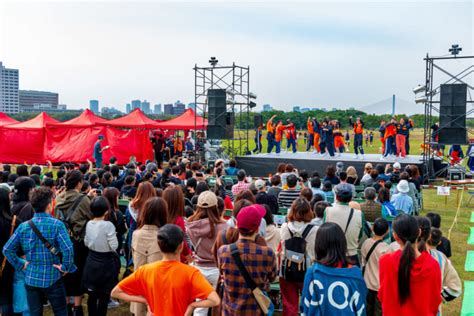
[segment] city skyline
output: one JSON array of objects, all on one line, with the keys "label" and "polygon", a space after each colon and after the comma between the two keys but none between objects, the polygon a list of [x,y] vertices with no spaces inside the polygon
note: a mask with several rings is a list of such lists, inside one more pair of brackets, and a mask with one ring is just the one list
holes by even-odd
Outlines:
[{"label": "city skyline", "polygon": [[[424,81],[424,57],[427,52],[433,55],[446,55],[451,44],[460,44],[465,55],[472,54],[473,22],[473,6],[471,1],[451,2],[440,1],[426,2],[372,3],[356,1],[330,3],[324,2],[280,3],[251,3],[247,2],[228,4],[217,2],[167,3],[163,2],[134,4],[127,2],[109,2],[97,4],[91,2],[17,3],[9,1],[1,3],[0,60],[10,68],[20,69],[20,89],[58,92],[69,109],[86,108],[90,99],[97,99],[106,107],[113,105],[125,113],[125,105],[134,99],[149,100],[151,104],[168,104],[180,99],[186,104],[194,101],[194,63],[205,67],[210,56],[216,56],[223,65],[235,63],[251,67],[251,90],[257,94],[258,111],[265,104],[271,104],[274,109],[290,111],[296,104],[303,108],[323,107],[336,108],[367,105],[395,94],[404,100],[413,101],[411,88]],[[427,29],[426,20],[438,21]],[[202,42],[202,38],[215,39]],[[398,23],[401,16],[404,23]],[[33,46],[39,49],[26,49]]]}]

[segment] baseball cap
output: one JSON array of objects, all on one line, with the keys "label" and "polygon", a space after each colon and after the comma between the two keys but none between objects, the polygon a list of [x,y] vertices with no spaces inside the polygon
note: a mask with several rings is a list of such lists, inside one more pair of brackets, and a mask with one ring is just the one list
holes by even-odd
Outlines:
[{"label": "baseball cap", "polygon": [[337,185],[336,185],[334,189],[335,192],[337,196],[343,197],[347,197],[352,196],[353,193],[352,188],[349,184],[345,183],[341,183]]},{"label": "baseball cap", "polygon": [[240,229],[244,229],[248,231],[253,232],[258,230],[261,222],[266,213],[266,209],[261,205],[256,204],[249,206],[245,207],[240,210],[237,216],[237,227]]},{"label": "baseball cap", "polygon": [[260,179],[259,179],[255,181],[255,186],[257,189],[258,190],[259,190],[265,187],[266,184],[264,180]]},{"label": "baseball cap", "polygon": [[396,169],[401,169],[401,164],[399,162],[395,162],[393,165],[393,168]]},{"label": "baseball cap", "polygon": [[197,205],[198,207],[207,208],[215,206],[217,206],[218,201],[216,196],[213,192],[209,191],[203,191],[198,197],[198,201]]}]

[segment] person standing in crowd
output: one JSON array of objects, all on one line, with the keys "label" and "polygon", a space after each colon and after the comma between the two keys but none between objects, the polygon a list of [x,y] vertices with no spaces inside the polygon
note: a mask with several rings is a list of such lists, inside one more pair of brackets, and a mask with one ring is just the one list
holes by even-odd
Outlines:
[{"label": "person standing in crowd", "polygon": [[256,153],[261,153],[262,149],[262,140],[263,124],[261,123],[256,127],[255,132],[254,140],[256,145],[256,146],[254,150],[251,152]]},{"label": "person standing in crowd", "polygon": [[395,156],[396,154],[396,143],[397,125],[395,117],[392,117],[390,123],[386,124],[385,125],[384,135],[385,145],[385,150],[383,153],[382,160],[390,156]]},{"label": "person standing in crowd", "polygon": [[[210,284],[215,288],[219,277],[219,271],[217,267],[217,263],[213,257],[212,248],[218,235],[227,228],[226,222],[221,219],[217,206],[217,197],[212,191],[205,191],[199,195],[198,200],[197,208],[195,212],[188,220],[187,227],[187,231],[194,247],[194,263],[196,268],[198,268]],[[207,315],[208,309],[196,309],[193,315]]]},{"label": "person standing in crowd", "polygon": [[34,210],[30,202],[30,194],[34,187],[35,189],[35,183],[30,177],[20,176],[15,180],[14,185],[12,200],[11,211],[12,215],[16,215],[20,222],[24,222],[30,220],[34,215]]},{"label": "person standing in crowd", "polygon": [[283,304],[283,315],[298,315],[299,298],[302,290],[305,273],[315,259],[314,244],[318,227],[311,224],[314,215],[311,209],[309,202],[302,198],[297,198],[292,204],[288,214],[288,222],[282,224],[280,231],[281,236],[280,265],[279,269],[280,275],[279,279]]},{"label": "person standing in crowd", "polygon": [[[45,296],[49,301],[56,316],[64,316],[68,314],[67,307],[66,294],[62,277],[67,273],[71,273],[75,271],[73,247],[67,230],[64,224],[50,215],[52,211],[53,195],[51,189],[41,187],[33,190],[31,200],[35,213],[32,219],[20,225],[3,248],[3,254],[16,270],[25,272],[25,280],[29,314],[33,316],[43,316],[43,305]],[[25,257],[18,257],[18,252],[20,248]],[[63,258],[58,257],[60,252]]]},{"label": "person standing in crowd", "polygon": [[[137,227],[133,234],[131,247],[133,258],[134,270],[138,270],[141,266],[159,261],[163,258],[162,252],[156,240],[160,228],[166,225],[168,213],[166,200],[158,197],[152,197],[146,201],[138,218]],[[147,316],[147,308],[146,304],[132,302],[130,305],[130,312],[137,316]]]},{"label": "person standing in crowd", "polygon": [[287,126],[286,124],[286,129],[287,147],[287,151],[289,150],[290,146],[291,146],[293,154],[297,152],[297,137],[296,128],[293,122],[289,121],[288,122]]},{"label": "person standing in crowd", "polygon": [[354,145],[355,159],[359,159],[359,151],[360,153],[360,159],[364,159],[363,138],[364,127],[364,123],[361,119],[360,117],[357,117],[355,122],[352,121],[352,116],[350,116],[349,120],[349,124],[353,127],[354,135]]},{"label": "person standing in crowd", "polygon": [[99,135],[97,140],[94,146],[93,153],[93,158],[95,159],[96,163],[96,168],[102,168],[103,164],[103,158],[102,154],[104,150],[106,150],[111,147],[110,146],[106,146],[102,148],[101,145],[102,141],[105,139],[103,135]]},{"label": "person standing in crowd", "polygon": [[[440,243],[437,245],[436,249],[441,252],[448,258],[452,257],[451,246],[450,240],[446,238],[443,234],[440,238]],[[437,213],[430,212],[426,214],[426,216],[430,221],[431,222],[431,226],[434,228],[440,229],[441,227],[441,216]]]},{"label": "person standing in crowd", "polygon": [[87,223],[85,236],[84,240],[85,246],[89,249],[82,280],[82,286],[87,290],[88,296],[88,315],[93,316],[106,316],[111,290],[115,287],[118,282],[118,275],[120,271],[120,261],[116,249],[119,247],[114,224],[104,219],[106,212],[108,212],[110,207],[106,197],[98,196],[91,201],[90,208],[94,218]]},{"label": "person standing in crowd", "polygon": [[396,149],[397,147],[396,155],[402,158],[406,158],[406,141],[408,137],[409,133],[410,128],[411,129],[410,123],[406,122],[404,118],[400,118],[399,122],[396,126],[397,131],[396,138]]},{"label": "person standing in crowd", "polygon": [[[0,250],[0,314],[7,316],[12,316],[14,311],[13,308],[13,286],[14,278],[13,276],[15,272],[11,264],[6,259],[6,258]],[[12,215],[10,208],[10,190],[9,186],[3,186],[3,182],[0,188],[0,249],[2,249],[20,223],[16,216]]]},{"label": "person standing in crowd", "polygon": [[154,153],[155,160],[159,169],[162,169],[163,157],[164,152],[165,148],[165,142],[163,138],[163,134],[159,133],[161,134],[157,134],[157,138],[152,138]]},{"label": "person standing in crowd", "polygon": [[301,190],[297,188],[298,180],[297,176],[294,174],[289,174],[286,180],[288,188],[284,190],[281,191],[278,196],[278,203],[281,207],[285,207],[287,208],[291,207],[292,204],[294,200],[295,200],[300,196]]},{"label": "person standing in crowd", "polygon": [[263,291],[268,291],[270,284],[276,277],[276,264],[275,255],[271,248],[257,244],[258,232],[260,224],[266,213],[265,208],[260,205],[252,205],[242,208],[237,215],[237,221],[239,237],[235,243],[222,245],[217,251],[218,265],[224,284],[224,292],[222,302],[223,315],[263,315],[263,314],[253,294],[251,289],[244,278],[241,269],[236,262],[236,256],[241,261],[244,268],[251,276],[256,286]]},{"label": "person standing in crowd", "polygon": [[177,135],[174,142],[174,154],[179,157],[181,157],[184,149],[184,145],[183,141],[179,135]]},{"label": "person standing in crowd", "polygon": [[181,229],[173,224],[166,224],[158,230],[158,244],[163,254],[162,260],[142,266],[129,276],[121,281],[112,291],[112,297],[130,302],[148,304],[150,313],[157,315],[191,315],[195,309],[200,307],[207,308],[219,305],[220,301],[218,294],[200,272],[194,267],[180,262],[180,253],[183,247],[184,235]]},{"label": "person standing in crowd", "polygon": [[393,236],[401,248],[393,253],[388,253],[380,258],[380,286],[378,295],[382,308],[383,315],[391,316],[396,315],[418,316],[421,315],[437,315],[439,306],[441,302],[442,285],[441,272],[438,264],[427,251],[419,252],[417,239],[420,234],[420,230],[416,219],[410,215],[402,214],[393,222]]},{"label": "person standing in crowd", "polygon": [[245,170],[239,170],[237,173],[237,180],[238,180],[237,184],[233,185],[232,188],[232,193],[235,198],[239,193],[246,190],[250,187],[251,183],[247,182],[246,175],[247,177]]},{"label": "person standing in crowd", "polygon": [[283,133],[286,127],[283,124],[281,120],[279,120],[276,125],[275,130],[275,139],[276,153],[279,154],[281,150],[281,144],[283,136]]},{"label": "person standing in crowd", "polygon": [[109,209],[104,218],[109,221],[114,225],[118,242],[118,246],[116,250],[117,253],[121,253],[123,246],[123,242],[124,236],[127,230],[123,213],[120,210],[118,204],[119,196],[120,192],[115,188],[111,187],[104,190],[103,195],[107,200],[109,204]]},{"label": "person standing in crowd", "polygon": [[348,258],[352,264],[359,266],[359,260],[357,253],[360,239],[363,233],[363,224],[365,221],[364,215],[360,210],[349,207],[349,202],[351,202],[353,193],[351,187],[346,184],[339,184],[334,187],[336,198],[336,202],[330,207],[326,208],[325,214],[324,218],[325,222],[333,222],[339,225],[343,231],[347,242],[347,254]]},{"label": "person standing in crowd", "polygon": [[413,199],[409,196],[408,195],[409,190],[410,192],[409,184],[407,180],[400,180],[400,181],[397,185],[397,189],[398,193],[393,195],[391,199],[391,202],[397,211],[402,211],[407,214],[412,215],[414,215]]},{"label": "person standing in crowd", "polygon": [[[74,297],[74,305],[69,307],[78,316],[83,316],[82,305],[82,298],[84,291],[81,286],[82,276],[89,249],[84,244],[84,239],[87,222],[94,217],[90,210],[90,198],[80,193],[83,183],[83,174],[78,170],[71,170],[66,175],[65,191],[58,195],[56,199],[55,215],[65,224],[69,231],[74,248],[74,263],[77,267],[76,272],[67,274],[64,281],[66,289],[66,295]],[[89,194],[93,194],[96,192],[91,190]]]},{"label": "person standing in crowd", "polygon": [[[342,229],[336,223],[324,223],[317,231],[314,250],[315,254],[315,263],[306,271],[300,305],[303,315],[316,315],[320,316],[329,315],[364,315],[366,308],[366,301],[367,289],[361,271],[358,267],[352,266],[346,256],[347,250],[347,246]],[[340,294],[336,300],[334,288],[341,287],[345,292]],[[341,298],[345,300],[341,302]]]},{"label": "person standing in crowd", "polygon": [[360,204],[361,206],[361,211],[362,211],[364,215],[366,220],[370,222],[374,222],[377,218],[382,217],[382,208],[381,204],[380,204],[375,201],[377,197],[377,193],[374,187],[367,187],[364,191],[365,202]]},{"label": "person standing in crowd", "polygon": [[382,316],[382,311],[381,306],[377,296],[380,285],[379,282],[379,263],[380,257],[386,253],[390,252],[390,246],[383,241],[389,230],[389,224],[384,218],[377,218],[373,223],[372,230],[374,235],[363,243],[361,250],[362,265],[363,267],[362,273],[368,289],[367,302],[367,316]]}]

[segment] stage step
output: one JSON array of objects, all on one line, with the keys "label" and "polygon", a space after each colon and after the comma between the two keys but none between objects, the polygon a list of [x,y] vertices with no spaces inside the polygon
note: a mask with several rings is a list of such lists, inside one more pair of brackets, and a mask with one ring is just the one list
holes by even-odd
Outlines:
[{"label": "stage step", "polygon": [[474,227],[471,227],[470,229],[470,233],[467,243],[471,245],[473,245],[474,243]]},{"label": "stage step", "polygon": [[465,271],[470,272],[474,272],[474,251],[467,251],[466,259],[465,264]]},{"label": "stage step", "polygon": [[474,281],[464,281],[464,296],[462,305],[461,316],[470,316],[474,315]]}]

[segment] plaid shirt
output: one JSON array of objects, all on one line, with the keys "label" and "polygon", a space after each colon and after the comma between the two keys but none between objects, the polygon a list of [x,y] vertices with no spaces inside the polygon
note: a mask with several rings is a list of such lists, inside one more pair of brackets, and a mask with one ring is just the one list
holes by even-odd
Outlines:
[{"label": "plaid shirt", "polygon": [[[26,259],[29,263],[25,271],[25,283],[30,286],[41,288],[48,288],[59,279],[62,277],[61,272],[52,265],[61,263],[60,259],[51,253],[36,235],[26,221],[19,226],[3,248],[4,255],[16,270],[22,270],[24,266],[25,260],[17,256],[17,252],[20,248],[25,253]],[[76,268],[73,262],[73,246],[65,226],[62,222],[45,213],[35,213],[32,220],[45,239],[49,241],[52,246],[60,250],[62,254],[62,270],[66,272],[74,272]]]},{"label": "plaid shirt", "polygon": [[234,198],[241,192],[247,190],[250,186],[251,184],[244,181],[239,181],[237,184],[233,185],[231,190],[234,197]]},{"label": "plaid shirt", "polygon": [[[218,251],[218,265],[224,281],[224,296],[222,302],[222,309],[225,315],[250,315],[248,316],[262,315],[262,312],[257,303],[251,291],[247,286],[245,280],[239,270],[231,253],[230,245],[222,245]],[[269,283],[275,279],[276,275],[276,262],[274,252],[268,247],[257,245],[254,241],[243,239],[239,239],[236,243],[240,253],[241,259],[249,273],[259,288],[265,291],[269,290]]]}]

